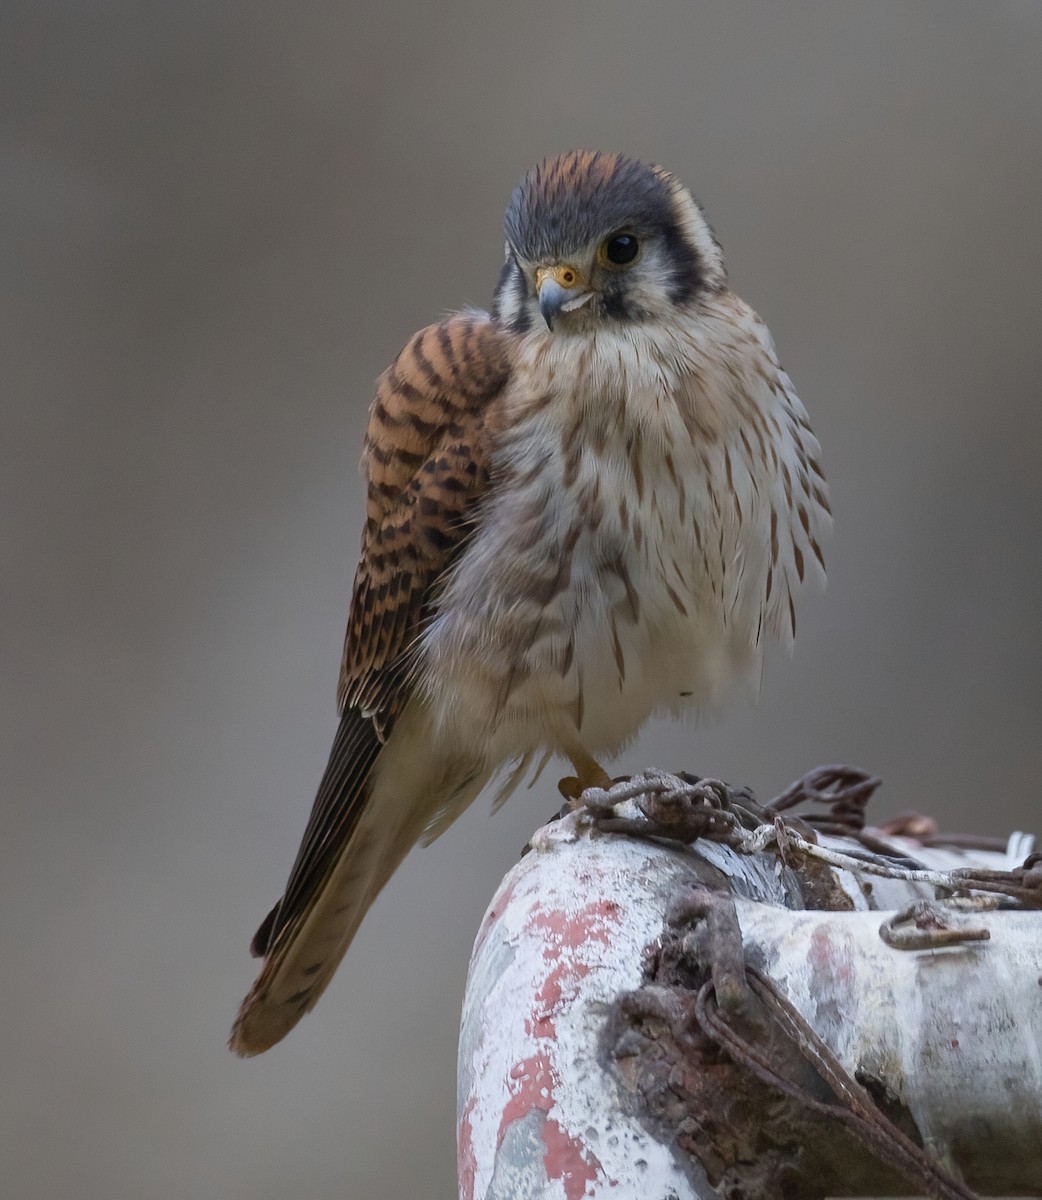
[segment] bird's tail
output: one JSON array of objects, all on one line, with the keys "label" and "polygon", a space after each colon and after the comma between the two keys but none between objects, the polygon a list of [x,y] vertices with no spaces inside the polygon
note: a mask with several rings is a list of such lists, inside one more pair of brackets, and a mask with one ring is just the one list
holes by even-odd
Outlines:
[{"label": "bird's tail", "polygon": [[[488,773],[422,760],[415,750],[417,743],[399,723],[386,746],[370,745],[356,729],[341,727],[286,894],[257,932],[252,949],[265,961],[234,1022],[228,1046],[242,1057],[257,1055],[280,1041],[315,1004],[327,987],[365,915],[386,882],[438,812],[450,807],[457,815],[479,793]],[[343,769],[347,760],[356,764],[352,771]]]}]

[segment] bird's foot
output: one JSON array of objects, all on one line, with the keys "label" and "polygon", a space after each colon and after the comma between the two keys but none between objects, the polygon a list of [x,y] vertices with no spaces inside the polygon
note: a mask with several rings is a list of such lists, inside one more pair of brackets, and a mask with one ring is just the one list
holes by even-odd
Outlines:
[{"label": "bird's foot", "polygon": [[568,803],[569,808],[577,807],[581,803],[583,795],[588,791],[607,792],[618,783],[625,781],[628,777],[618,777],[614,779],[603,773],[592,780],[584,780],[577,776],[568,776],[561,778],[558,782],[558,790]]},{"label": "bird's foot", "polygon": [[576,747],[568,754],[577,773],[573,776],[567,776],[558,781],[558,789],[571,808],[579,807],[584,793],[591,789],[608,790],[613,786],[614,781],[599,763],[584,751]]},{"label": "bird's foot", "polygon": [[566,802],[565,809],[572,807],[579,799],[583,790],[580,780],[577,776],[565,776],[558,781],[558,790]]},{"label": "bird's foot", "polygon": [[[596,771],[584,778],[577,776],[565,776],[558,781],[558,790],[566,802],[549,819],[548,824],[561,820],[573,813],[582,810],[592,813],[611,812],[611,804],[606,807],[598,803],[598,798],[608,794],[612,788],[625,783],[629,780],[630,776],[611,777],[594,763]],[[526,854],[533,848],[529,842],[524,848],[522,854]]]}]

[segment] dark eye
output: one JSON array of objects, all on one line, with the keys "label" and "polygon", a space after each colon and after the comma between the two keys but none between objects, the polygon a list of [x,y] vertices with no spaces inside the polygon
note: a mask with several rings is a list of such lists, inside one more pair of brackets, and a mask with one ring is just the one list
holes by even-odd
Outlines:
[{"label": "dark eye", "polygon": [[639,249],[639,243],[637,238],[631,234],[620,233],[610,236],[604,244],[603,251],[605,259],[612,264],[621,266],[633,262],[637,256]]}]

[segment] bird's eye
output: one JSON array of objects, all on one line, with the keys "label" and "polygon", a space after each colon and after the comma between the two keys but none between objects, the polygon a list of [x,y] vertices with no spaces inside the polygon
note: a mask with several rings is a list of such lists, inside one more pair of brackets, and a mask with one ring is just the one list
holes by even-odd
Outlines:
[{"label": "bird's eye", "polygon": [[603,243],[602,252],[605,260],[614,265],[620,266],[627,265],[635,260],[640,248],[639,241],[633,234],[619,233],[611,236]]}]

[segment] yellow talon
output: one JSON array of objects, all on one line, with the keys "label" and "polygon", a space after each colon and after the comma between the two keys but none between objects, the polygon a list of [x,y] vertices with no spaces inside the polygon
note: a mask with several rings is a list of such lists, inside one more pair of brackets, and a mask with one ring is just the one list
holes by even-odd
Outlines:
[{"label": "yellow talon", "polygon": [[558,783],[558,789],[565,798],[574,803],[579,800],[583,792],[590,788],[609,789],[612,785],[612,779],[604,769],[590,756],[583,750],[577,748],[568,753],[577,775],[563,777]]}]

